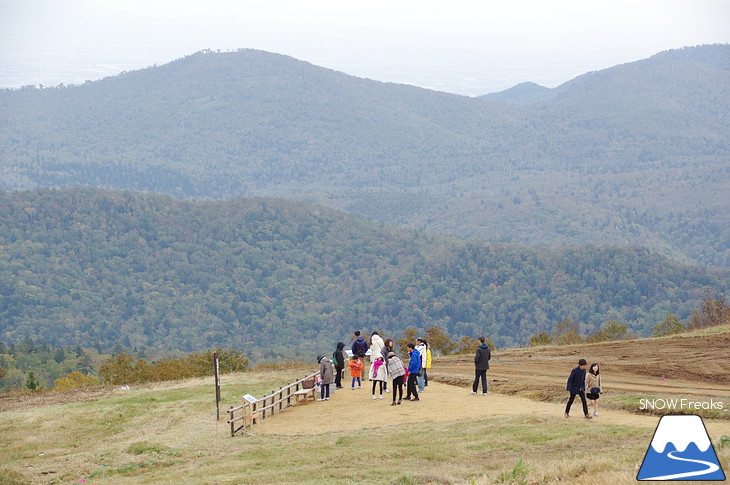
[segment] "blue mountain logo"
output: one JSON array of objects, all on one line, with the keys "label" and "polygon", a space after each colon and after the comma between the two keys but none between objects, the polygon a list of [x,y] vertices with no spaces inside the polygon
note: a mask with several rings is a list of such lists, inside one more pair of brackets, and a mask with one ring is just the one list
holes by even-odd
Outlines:
[{"label": "blue mountain logo", "polygon": [[666,415],[661,418],[655,432],[637,476],[637,481],[664,481],[681,480],[724,481],[726,477],[719,462],[701,417],[696,415]]}]

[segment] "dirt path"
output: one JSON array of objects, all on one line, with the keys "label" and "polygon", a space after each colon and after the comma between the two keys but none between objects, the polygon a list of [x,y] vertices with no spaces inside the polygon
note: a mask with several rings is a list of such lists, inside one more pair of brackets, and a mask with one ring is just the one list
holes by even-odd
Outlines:
[{"label": "dirt path", "polygon": [[[486,396],[470,394],[470,385],[474,373],[470,356],[452,356],[435,360],[430,374],[433,378],[418,403],[404,402],[399,406],[389,406],[393,395],[385,394],[383,400],[370,398],[370,382],[365,382],[363,389],[353,391],[348,388],[337,390],[329,401],[299,404],[257,425],[253,432],[267,434],[310,434],[343,430],[384,427],[405,423],[475,419],[498,416],[537,416],[561,419],[567,397],[564,387],[567,376],[579,357],[601,363],[605,387],[608,393],[654,396],[658,397],[687,396],[698,401],[720,400],[724,402],[725,412],[730,413],[730,364],[727,358],[727,350],[730,345],[730,332],[724,331],[717,335],[653,339],[588,345],[495,351],[489,373],[490,394]],[[601,408],[598,417],[590,422],[655,428],[659,417],[612,409]],[[730,435],[730,420],[705,420],[709,433],[717,435]],[[574,406],[571,420],[582,420],[579,401]],[[353,409],[357,409],[357,419],[353,419]]]},{"label": "dirt path", "polygon": [[[549,403],[492,392],[487,396],[470,394],[470,389],[431,381],[418,403],[405,401],[399,406],[390,406],[392,394],[384,394],[384,399],[372,400],[369,388],[352,391],[348,388],[337,390],[329,401],[298,404],[257,425],[252,431],[257,434],[283,434],[287,435],[314,434],[336,431],[384,427],[408,423],[459,420],[499,416],[536,416],[562,419],[564,404]],[[647,428],[655,428],[659,419],[655,416],[636,415],[626,412],[607,410],[599,413],[599,417],[585,424],[593,422]],[[717,434],[730,434],[730,421],[708,423],[710,431]],[[580,402],[574,404],[572,420],[585,421],[580,416]],[[357,409],[357,419],[353,419],[353,409]]]}]

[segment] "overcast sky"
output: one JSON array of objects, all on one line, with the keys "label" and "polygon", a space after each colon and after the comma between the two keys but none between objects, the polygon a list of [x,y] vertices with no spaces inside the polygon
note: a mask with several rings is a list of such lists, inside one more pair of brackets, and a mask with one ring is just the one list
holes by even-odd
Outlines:
[{"label": "overcast sky", "polygon": [[360,77],[410,84],[469,96],[502,90],[527,80],[552,88],[583,73],[645,58],[660,51],[703,44],[730,42],[730,0],[613,0],[604,2],[585,0],[443,0],[438,2],[402,0],[260,0],[255,2],[243,0],[0,0],[0,88],[33,84],[54,85],[78,83],[170,61],[203,49],[224,50],[254,48],[283,54]]}]

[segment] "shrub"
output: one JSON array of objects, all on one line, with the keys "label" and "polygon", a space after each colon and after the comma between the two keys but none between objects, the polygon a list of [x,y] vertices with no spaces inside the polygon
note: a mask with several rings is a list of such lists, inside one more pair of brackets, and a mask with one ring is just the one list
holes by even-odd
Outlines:
[{"label": "shrub", "polygon": [[716,326],[730,323],[730,307],[725,303],[724,294],[716,298],[711,290],[707,289],[700,308],[701,309],[693,311],[687,326],[691,329]]},{"label": "shrub", "polygon": [[553,342],[558,345],[566,345],[579,343],[583,342],[583,338],[579,332],[579,324],[571,319],[567,318],[557,324],[553,333]]},{"label": "shrub", "polygon": [[87,376],[77,371],[74,371],[61,378],[55,380],[55,390],[64,391],[79,388],[94,386],[99,383],[99,379],[93,376]]},{"label": "shrub", "polygon": [[528,345],[531,347],[541,346],[548,345],[552,344],[552,338],[547,332],[543,331],[539,333],[531,336]]},{"label": "shrub", "polygon": [[657,337],[676,334],[685,331],[686,329],[685,325],[681,322],[678,319],[675,315],[671,314],[667,314],[665,320],[655,326],[654,325],[652,336]]},{"label": "shrub", "polygon": [[586,339],[589,342],[599,342],[625,340],[631,338],[635,338],[636,336],[633,332],[629,332],[628,325],[624,323],[622,324],[612,320],[603,324],[602,329],[598,330],[592,335]]}]

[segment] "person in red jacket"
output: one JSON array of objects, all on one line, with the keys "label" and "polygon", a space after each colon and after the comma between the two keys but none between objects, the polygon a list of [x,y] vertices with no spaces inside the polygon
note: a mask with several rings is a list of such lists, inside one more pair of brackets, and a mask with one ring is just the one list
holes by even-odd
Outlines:
[{"label": "person in red jacket", "polygon": [[362,387],[361,379],[361,375],[363,367],[363,360],[354,354],[348,364],[350,368],[352,379],[352,390],[356,389],[355,388],[355,383],[357,379],[358,389]]}]

